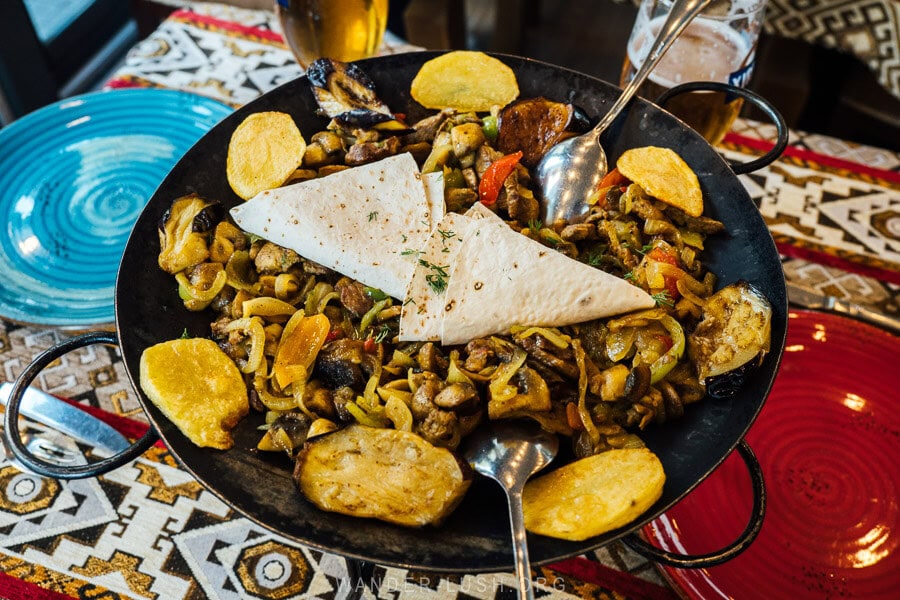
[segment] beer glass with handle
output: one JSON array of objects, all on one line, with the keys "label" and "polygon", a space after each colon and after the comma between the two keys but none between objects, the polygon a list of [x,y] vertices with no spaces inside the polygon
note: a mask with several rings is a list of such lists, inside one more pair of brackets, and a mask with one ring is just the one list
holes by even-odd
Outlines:
[{"label": "beer glass with handle", "polygon": [[[656,67],[638,93],[649,100],[654,100],[667,90],[680,84],[695,81],[714,81],[743,87],[748,83],[753,70],[758,39],[763,23],[766,0],[716,0],[690,24]],[[741,97],[732,97],[723,92],[698,91],[678,95],[669,100],[664,107],[684,121],[714,145],[719,143],[730,129],[743,104]],[[620,84],[625,85],[634,75],[646,56],[671,6],[671,0],[642,0],[628,43]]]},{"label": "beer glass with handle", "polygon": [[341,61],[351,61],[373,56],[379,47],[386,28],[389,0],[276,0],[275,6],[286,42],[300,65],[305,69],[317,58],[326,57]]}]

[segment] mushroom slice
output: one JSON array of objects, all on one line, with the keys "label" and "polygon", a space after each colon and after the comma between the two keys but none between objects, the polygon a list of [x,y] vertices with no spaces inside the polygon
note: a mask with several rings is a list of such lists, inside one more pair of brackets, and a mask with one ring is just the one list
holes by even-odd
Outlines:
[{"label": "mushroom slice", "polygon": [[161,269],[171,274],[175,274],[200,263],[207,259],[209,255],[208,242],[217,223],[222,219],[223,209],[219,203],[207,201],[194,194],[190,194],[175,200],[159,221],[158,226],[159,241],[161,246],[158,262]]}]

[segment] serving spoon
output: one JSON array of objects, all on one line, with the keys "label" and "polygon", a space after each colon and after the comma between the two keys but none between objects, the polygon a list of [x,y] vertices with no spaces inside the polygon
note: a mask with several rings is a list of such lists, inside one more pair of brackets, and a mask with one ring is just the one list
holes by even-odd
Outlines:
[{"label": "serving spoon", "polygon": [[543,223],[552,223],[562,220],[572,222],[580,220],[589,210],[588,198],[608,171],[607,157],[600,143],[600,136],[622,111],[659,61],[687,26],[713,0],[675,0],[670,11],[645,60],[609,111],[592,130],[582,135],[570,138],[555,145],[545,154],[534,170],[540,197]]},{"label": "serving spoon", "polygon": [[508,499],[509,511],[516,571],[520,598],[533,599],[534,595],[530,574],[530,563],[527,546],[522,503],[522,494],[526,481],[535,473],[551,462],[558,452],[559,442],[556,435],[548,433],[533,423],[516,421],[499,421],[478,429],[468,437],[463,455],[475,471],[496,481],[503,487]]}]

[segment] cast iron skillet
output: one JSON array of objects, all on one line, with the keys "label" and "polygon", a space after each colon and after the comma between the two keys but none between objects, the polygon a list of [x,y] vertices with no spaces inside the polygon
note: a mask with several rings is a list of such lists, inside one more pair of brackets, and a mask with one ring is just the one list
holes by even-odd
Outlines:
[{"label": "cast iron skillet", "polygon": [[[302,497],[291,480],[291,464],[283,457],[255,452],[262,415],[251,415],[236,428],[234,449],[219,451],[194,447],[140,391],[138,377],[141,352],[148,346],[187,334],[197,337],[209,336],[209,314],[185,311],[171,276],[159,270],[157,223],[175,198],[193,192],[231,207],[241,201],[228,187],[225,175],[226,150],[232,131],[249,113],[273,110],[291,113],[306,136],[325,127],[326,119],[314,115],[315,103],[305,78],[296,79],[253,101],[219,123],[182,158],[155,192],[135,225],[121,261],[116,288],[116,325],[125,367],[152,425],[183,466],[222,500],[257,523],[305,545],[380,564],[453,572],[508,570],[513,566],[506,503],[499,486],[477,477],[463,503],[440,528],[410,529],[319,511]],[[637,99],[601,137],[611,163],[627,148],[652,145],[674,148],[698,174],[707,204],[707,214],[724,222],[726,233],[710,237],[703,259],[724,285],[744,278],[769,298],[773,308],[771,350],[761,367],[733,399],[707,400],[688,406],[684,417],[660,427],[650,426],[641,436],[664,464],[667,479],[661,499],[639,519],[624,528],[578,543],[529,534],[530,555],[535,564],[547,563],[586,552],[635,531],[677,502],[737,448],[759,476],[758,465],[742,439],[758,414],[770,390],[782,356],[786,329],[787,307],[784,278],[775,245],[759,213],[731,168],[703,139],[672,116],[649,103]],[[522,58],[498,56],[516,72],[523,98],[541,96],[575,103],[596,119],[615,101],[618,88],[582,74]],[[424,52],[371,59],[359,63],[377,84],[378,93],[395,112],[407,113],[410,123],[429,113],[409,98],[409,84],[423,62],[437,54]],[[18,432],[7,438],[14,452],[39,471],[62,477],[92,476],[136,458],[155,440],[151,432],[124,454],[66,473],[49,470],[19,451]],[[85,343],[117,342],[110,333],[73,339],[51,353],[53,357]],[[749,543],[761,524],[764,501],[761,477],[757,477],[756,522],[742,543]],[[52,356],[34,362],[16,385],[23,389]],[[14,424],[17,410],[15,393],[6,416]],[[680,565],[678,558],[662,561]]]}]

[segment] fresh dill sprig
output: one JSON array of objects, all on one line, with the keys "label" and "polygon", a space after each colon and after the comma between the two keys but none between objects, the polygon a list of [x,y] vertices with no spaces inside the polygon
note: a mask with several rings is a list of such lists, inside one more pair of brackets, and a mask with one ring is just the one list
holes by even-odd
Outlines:
[{"label": "fresh dill sprig", "polygon": [[371,222],[378,218],[378,213],[377,211],[373,211],[368,214],[368,221]]},{"label": "fresh dill sprig", "polygon": [[667,306],[671,308],[675,306],[674,302],[668,290],[663,290],[656,293],[651,296],[658,306]]},{"label": "fresh dill sprig", "polygon": [[377,343],[382,343],[391,335],[392,331],[391,329],[387,324],[383,324],[378,330],[374,337],[374,341]]},{"label": "fresh dill sprig", "polygon": [[594,249],[587,253],[584,257],[584,262],[590,266],[595,267],[599,267],[603,262],[604,256],[604,252]]},{"label": "fresh dill sprig", "polygon": [[448,283],[447,282],[449,275],[447,271],[448,266],[442,266],[431,263],[423,259],[419,259],[419,264],[425,267],[431,271],[426,277],[426,281],[429,286],[434,292],[439,294],[444,292],[447,288]]}]

